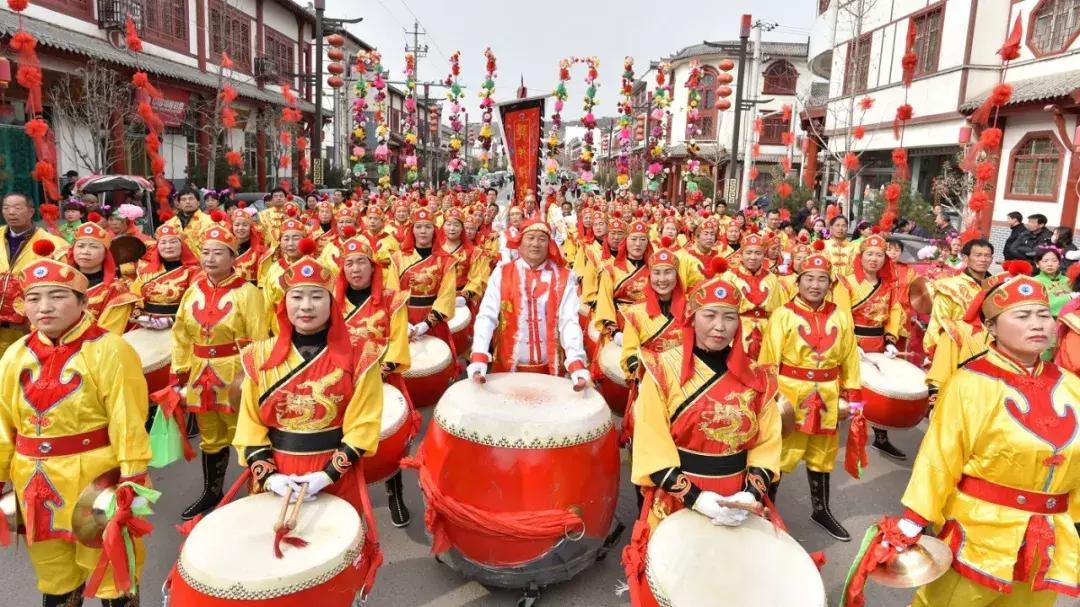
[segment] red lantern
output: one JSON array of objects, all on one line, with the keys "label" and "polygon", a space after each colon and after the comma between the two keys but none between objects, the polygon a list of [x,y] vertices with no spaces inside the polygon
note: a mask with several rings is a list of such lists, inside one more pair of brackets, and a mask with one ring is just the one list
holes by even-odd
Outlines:
[{"label": "red lantern", "polygon": [[342,47],[345,43],[345,39],[342,35],[338,34],[332,34],[326,37],[326,43],[333,47]]},{"label": "red lantern", "polygon": [[334,75],[339,75],[344,73],[344,67],[341,63],[332,62],[326,65],[327,72]]},{"label": "red lantern", "polygon": [[335,75],[328,78],[326,83],[331,87],[335,89],[342,87],[345,83],[341,77]]},{"label": "red lantern", "polygon": [[327,51],[327,55],[330,60],[335,61],[342,61],[344,58],[344,51],[339,48],[332,48]]},{"label": "red lantern", "polygon": [[970,143],[972,134],[972,129],[970,125],[965,125],[960,128],[959,139],[959,143],[962,145],[966,145]]},{"label": "red lantern", "polygon": [[4,57],[0,57],[0,89],[6,89],[11,81],[11,65],[9,60]]},{"label": "red lantern", "polygon": [[730,59],[722,59],[718,65],[721,70],[725,72],[731,71],[735,66],[735,62]]},{"label": "red lantern", "polygon": [[716,101],[714,105],[715,109],[722,111],[730,109],[732,104],[728,99],[721,98]]},{"label": "red lantern", "polygon": [[716,77],[716,83],[724,85],[733,83],[734,78],[731,73],[724,72],[720,72]]},{"label": "red lantern", "polygon": [[716,95],[721,98],[725,98],[730,96],[733,92],[733,90],[730,86],[722,85],[716,88]]}]

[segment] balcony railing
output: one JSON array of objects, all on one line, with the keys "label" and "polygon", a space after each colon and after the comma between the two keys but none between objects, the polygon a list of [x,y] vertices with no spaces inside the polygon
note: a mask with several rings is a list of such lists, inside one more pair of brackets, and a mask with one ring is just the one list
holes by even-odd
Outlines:
[{"label": "balcony railing", "polygon": [[143,6],[141,0],[98,0],[98,16],[99,28],[107,30],[122,30],[126,28],[127,17],[131,17],[135,24],[137,29],[141,31],[143,26]]},{"label": "balcony railing", "polygon": [[264,56],[254,58],[254,75],[256,79],[265,82],[273,82],[279,79],[278,62],[273,58]]}]

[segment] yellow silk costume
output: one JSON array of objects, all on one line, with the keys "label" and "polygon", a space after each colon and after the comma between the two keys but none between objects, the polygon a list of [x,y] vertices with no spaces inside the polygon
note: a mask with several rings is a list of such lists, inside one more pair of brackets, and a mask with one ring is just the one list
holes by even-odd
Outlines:
[{"label": "yellow silk costume", "polygon": [[52,234],[41,228],[32,228],[32,232],[16,252],[14,259],[9,256],[8,239],[9,227],[0,225],[0,355],[11,344],[26,334],[26,319],[24,315],[21,282],[21,275],[24,269],[41,257],[32,251],[35,242],[42,240],[51,241],[56,248],[50,257],[56,260],[66,260],[69,244],[63,238]]},{"label": "yellow silk costume", "polygon": [[852,272],[854,268],[854,264],[860,253],[858,244],[845,240],[838,243],[833,237],[823,241],[825,242],[824,249],[822,252],[825,256],[831,262],[834,276],[841,276]]},{"label": "yellow silk costume", "polygon": [[[581,301],[583,305],[588,305],[595,308],[599,289],[600,271],[604,263],[602,242],[593,241],[585,244],[579,248],[574,265],[574,272],[580,276],[581,292]],[[614,253],[608,258],[613,259]]]},{"label": "yellow silk costume", "polygon": [[639,380],[641,371],[640,362],[640,348],[647,347],[659,352],[681,345],[682,335],[669,310],[661,303],[662,315],[654,316],[649,314],[645,303],[630,305],[624,311],[625,318],[622,347],[620,358],[620,366],[628,380]]},{"label": "yellow silk costume", "polygon": [[755,339],[761,340],[769,323],[769,316],[784,303],[787,294],[780,282],[778,277],[763,267],[753,274],[740,263],[722,275],[723,279],[738,287],[742,293],[739,310],[743,343],[743,347],[749,352],[753,352],[751,345]]},{"label": "yellow silk costume", "polygon": [[636,263],[628,258],[624,260],[625,267],[620,267],[616,259],[612,258],[604,262],[600,269],[595,311],[590,320],[602,333],[607,326],[616,325],[621,329],[623,323],[622,310],[630,305],[643,303],[649,277],[649,270],[643,258]]},{"label": "yellow silk costume", "polygon": [[385,289],[382,294],[382,307],[376,306],[370,295],[357,307],[348,297],[344,298],[343,307],[349,338],[354,348],[362,349],[365,355],[376,355],[382,364],[391,365],[395,373],[403,373],[411,367],[411,360],[408,339],[408,314],[406,304],[408,300],[408,291]]},{"label": "yellow silk costume", "polygon": [[99,283],[89,288],[86,293],[87,303],[86,310],[93,315],[97,324],[115,335],[122,335],[126,330],[138,299],[132,292],[128,280],[119,277],[109,284]]},{"label": "yellow silk costume", "polygon": [[[393,268],[398,272],[401,287],[409,289],[410,299],[408,307],[414,310],[425,308],[440,315],[445,319],[452,318],[455,310],[456,288],[456,268],[452,258],[448,256],[439,255],[434,252],[426,258],[422,258],[417,250],[407,253],[401,250],[392,255]],[[421,322],[424,318],[417,316],[418,312],[409,311],[410,322],[414,324]]]},{"label": "yellow silk costume", "polygon": [[943,333],[960,334],[958,326],[971,302],[982,289],[982,284],[966,271],[960,274],[935,280],[932,285],[934,294],[931,313],[923,341],[924,350],[929,353],[936,347]]},{"label": "yellow silk costume", "polygon": [[131,286],[131,292],[139,299],[138,308],[148,314],[163,316],[174,316],[180,301],[193,280],[202,270],[196,265],[183,265],[169,270],[163,264],[150,271],[146,262],[140,262],[136,277]]},{"label": "yellow silk costume", "polygon": [[196,252],[200,251],[203,238],[202,233],[214,224],[209,215],[200,210],[196,210],[188,221],[186,227],[182,225],[179,217],[175,215],[167,220],[163,225],[174,226],[177,230],[182,232],[184,241],[191,250]]},{"label": "yellow silk costume", "polygon": [[281,229],[281,225],[289,216],[279,208],[268,207],[257,214],[258,227],[261,231],[264,243],[276,243],[280,241]]},{"label": "yellow silk costume", "polygon": [[[853,321],[850,311],[825,301],[819,308],[813,309],[800,296],[773,312],[767,326],[759,360],[763,364],[778,366],[779,393],[793,406],[797,430],[784,439],[782,470],[790,473],[804,458],[809,470],[817,472],[831,472],[839,445],[837,430],[840,392],[859,390],[861,384]],[[824,377],[831,371],[835,379],[821,381],[812,377],[800,378],[792,377],[787,368],[800,369]]]},{"label": "yellow silk costume", "polygon": [[[986,354],[964,365],[942,389],[913,467],[911,477],[902,501],[920,524],[931,522],[954,551],[953,572],[995,593],[1008,593],[1015,579],[1034,590],[1051,590],[1076,596],[1080,593],[1080,539],[1074,526],[1080,518],[1080,378],[1041,360],[1030,372],[992,347]],[[977,496],[968,483],[972,480],[1004,486],[1006,495],[1017,490],[1031,493],[1022,500],[1013,495],[1008,507]],[[921,589],[914,605],[931,607],[961,605],[956,602],[946,602],[942,585],[958,583],[944,578]],[[1029,575],[1020,577],[1026,548],[1042,567],[1027,567]],[[1068,494],[1067,506],[1046,496]],[[1059,509],[1058,513],[1040,515],[1038,508]],[[1053,600],[1026,605],[1051,605]]]},{"label": "yellow silk costume", "polygon": [[[148,411],[147,390],[138,354],[121,338],[95,325],[91,315],[87,314],[55,344],[43,334],[34,332],[9,347],[0,362],[0,485],[12,481],[27,528],[28,551],[38,577],[38,589],[45,594],[65,594],[81,585],[95,568],[101,551],[74,541],[71,520],[77,498],[99,475],[119,467],[122,479],[143,483],[151,452],[144,426]],[[69,455],[49,456],[43,442],[40,457],[32,457],[16,452],[16,437],[66,437],[103,429],[107,434],[107,445]],[[112,574],[107,573],[97,594],[101,598],[117,598],[122,593],[115,587]],[[135,539],[136,573],[141,569],[143,554],[142,541]]]},{"label": "yellow silk costume", "polygon": [[205,275],[198,278],[183,296],[172,331],[172,370],[187,386],[185,400],[189,411],[196,412],[202,438],[201,449],[207,453],[218,453],[231,442],[236,421],[236,405],[229,400],[229,388],[241,373],[239,350],[246,343],[267,338],[267,318],[262,297],[254,286],[235,273],[220,284],[215,284]]},{"label": "yellow silk costume", "polygon": [[[839,276],[832,292],[832,300],[839,308],[850,310],[856,327],[879,329],[883,329],[884,335],[899,338],[904,321],[904,315],[894,283],[883,283],[880,279],[871,280],[863,275],[861,271]],[[864,347],[864,351],[881,351],[881,349],[868,350]]]}]

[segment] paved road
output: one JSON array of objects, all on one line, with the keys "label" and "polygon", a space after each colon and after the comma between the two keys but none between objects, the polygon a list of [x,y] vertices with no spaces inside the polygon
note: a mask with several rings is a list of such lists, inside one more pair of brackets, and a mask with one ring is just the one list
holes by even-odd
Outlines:
[{"label": "paved road", "polygon": [[[513,592],[490,589],[460,577],[429,555],[430,543],[423,526],[423,507],[414,472],[405,472],[408,504],[414,515],[410,527],[395,530],[391,525],[382,487],[371,487],[385,560],[368,605],[403,607],[478,607],[513,606],[517,597]],[[148,542],[150,554],[144,572],[143,605],[161,605],[160,587],[178,552],[179,538],[174,528],[180,511],[202,490],[198,462],[152,471],[152,481],[165,494],[153,518],[156,530]],[[834,512],[857,537],[884,512],[895,512],[909,473],[909,465],[893,463],[871,450],[871,465],[862,481],[836,474],[833,484]],[[837,543],[809,521],[809,495],[804,473],[796,472],[780,487],[779,508],[792,533],[808,551],[825,550],[828,560],[823,572],[830,604],[835,606],[848,568],[858,543]],[[615,587],[624,579],[618,554],[630,534],[625,532],[618,548],[604,560],[569,582],[545,589],[540,605],[594,607],[627,605],[628,597],[615,595]],[[0,603],[7,607],[40,605],[24,546],[0,550]],[[868,604],[877,607],[902,607],[908,604],[910,592],[890,591],[876,587],[871,589]],[[635,517],[635,501],[624,464],[617,516],[629,526]],[[918,430],[894,433],[896,444],[911,454],[922,433]],[[240,472],[234,464],[229,474],[232,479]]]}]

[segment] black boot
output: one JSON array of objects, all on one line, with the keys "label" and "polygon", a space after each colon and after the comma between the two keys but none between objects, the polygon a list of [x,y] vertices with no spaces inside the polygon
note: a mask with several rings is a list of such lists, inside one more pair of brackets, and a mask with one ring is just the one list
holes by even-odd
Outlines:
[{"label": "black boot", "polygon": [[186,521],[211,510],[219,503],[223,496],[223,485],[228,465],[229,451],[227,448],[215,454],[202,453],[202,459],[204,486],[203,492],[196,501],[183,511],[181,518]]},{"label": "black boot", "polygon": [[886,456],[899,461],[903,461],[907,458],[906,454],[894,446],[889,440],[888,434],[886,430],[874,427],[874,439],[872,446]]},{"label": "black boot", "polygon": [[83,593],[84,589],[81,585],[80,587],[71,592],[57,595],[51,594],[43,594],[42,603],[42,607],[82,607],[83,603]]},{"label": "black boot", "polygon": [[151,432],[156,414],[158,407],[157,405],[151,404],[148,410],[148,415],[145,424],[145,429],[148,434]]},{"label": "black boot", "polygon": [[101,599],[102,607],[139,607],[139,598],[137,594],[115,599]]},{"label": "black boot", "polygon": [[402,473],[399,471],[387,480],[385,484],[388,496],[388,506],[391,516],[392,524],[396,527],[403,527],[408,525],[411,519],[410,513],[405,503],[403,493],[403,484]]},{"label": "black boot", "polygon": [[808,470],[808,476],[811,494],[813,513],[810,519],[819,525],[830,535],[840,541],[847,542],[851,540],[850,534],[834,517],[829,509],[830,473],[816,472]]},{"label": "black boot", "polygon": [[187,418],[186,437],[190,439],[198,437],[200,433],[197,424],[197,414],[191,413],[193,414],[188,414]]},{"label": "black boot", "polygon": [[776,480],[770,483],[767,490],[767,495],[774,508],[776,503],[777,496],[781,478],[778,476]]}]

